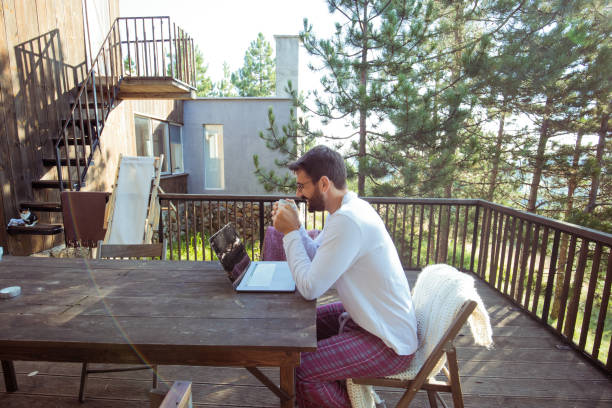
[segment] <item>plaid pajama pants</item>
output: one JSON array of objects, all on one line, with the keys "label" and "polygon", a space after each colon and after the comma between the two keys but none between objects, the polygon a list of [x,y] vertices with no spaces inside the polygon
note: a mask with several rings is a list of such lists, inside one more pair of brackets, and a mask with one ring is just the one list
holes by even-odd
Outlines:
[{"label": "plaid pajama pants", "polygon": [[296,371],[296,398],[298,406],[304,408],[317,407],[350,408],[351,405],[346,388],[345,379],[350,378],[391,375],[407,370],[414,355],[399,356],[379,338],[363,329],[350,319],[343,325],[343,330],[340,330],[341,322],[340,316],[344,311],[342,304],[338,302],[317,307],[317,351],[310,353],[301,353],[301,364]]}]

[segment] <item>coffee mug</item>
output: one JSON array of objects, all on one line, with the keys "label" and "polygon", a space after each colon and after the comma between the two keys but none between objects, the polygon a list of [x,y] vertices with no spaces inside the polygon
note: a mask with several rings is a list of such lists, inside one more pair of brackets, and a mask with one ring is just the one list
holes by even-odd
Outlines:
[{"label": "coffee mug", "polygon": [[284,199],[279,199],[279,201],[278,201],[280,205],[287,205],[294,209],[296,211],[298,210],[296,205],[295,202]]}]

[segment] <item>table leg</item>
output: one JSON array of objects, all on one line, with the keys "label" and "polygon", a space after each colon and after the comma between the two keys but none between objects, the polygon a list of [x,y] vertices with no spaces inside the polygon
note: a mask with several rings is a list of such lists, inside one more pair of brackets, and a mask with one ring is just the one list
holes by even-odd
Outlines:
[{"label": "table leg", "polygon": [[5,387],[7,392],[14,392],[18,390],[17,380],[15,371],[13,361],[6,360],[2,360],[1,363],[4,376],[5,383]]},{"label": "table leg", "polygon": [[281,408],[293,408],[295,403],[295,376],[294,374],[295,370],[295,366],[280,366],[280,387],[285,393],[291,397],[288,399],[281,398]]}]

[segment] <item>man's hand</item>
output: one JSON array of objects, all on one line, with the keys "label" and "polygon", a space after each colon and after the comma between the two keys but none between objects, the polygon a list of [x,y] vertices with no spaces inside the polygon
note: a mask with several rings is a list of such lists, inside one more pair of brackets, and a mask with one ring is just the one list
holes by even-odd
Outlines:
[{"label": "man's hand", "polygon": [[291,205],[274,203],[273,210],[273,227],[283,234],[287,234],[292,231],[299,229],[301,224],[299,218],[298,213]]}]

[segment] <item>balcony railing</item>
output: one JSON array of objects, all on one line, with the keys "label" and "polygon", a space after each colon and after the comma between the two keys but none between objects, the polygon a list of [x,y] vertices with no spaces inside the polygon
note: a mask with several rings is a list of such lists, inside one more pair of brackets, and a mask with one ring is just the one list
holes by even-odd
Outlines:
[{"label": "balcony railing", "polygon": [[173,78],[195,88],[195,51],[193,39],[183,30],[171,21],[169,17],[163,16],[159,17],[121,17],[117,19],[112,31],[115,44],[120,46],[120,53],[122,60],[121,71],[122,77],[155,78]]},{"label": "balcony railing", "polygon": [[100,138],[108,117],[117,102],[120,83],[127,78],[135,78],[147,80],[171,79],[182,83],[195,90],[195,53],[193,41],[182,29],[171,22],[169,17],[122,17],[115,20],[100,48],[91,62],[90,68],[75,94],[73,102],[68,114],[64,118],[60,132],[54,144],[59,187],[62,191],[66,184],[70,190],[80,190],[85,180],[88,169],[93,160],[95,150],[100,144]]},{"label": "balcony railing", "polygon": [[[451,199],[366,198],[380,214],[396,246],[405,269],[419,269],[431,263],[447,263],[461,270],[474,273],[528,314],[543,324],[607,373],[612,373],[611,343],[612,317],[609,301],[612,278],[612,235],[598,231],[524,212],[481,200]],[[271,225],[271,206],[281,196],[233,196],[162,194],[162,231],[170,249],[170,259],[197,260],[210,260],[215,258],[207,243],[208,237],[226,223],[231,222],[237,227],[253,259],[259,259],[265,226]],[[325,218],[323,213],[309,214],[304,203],[299,203],[300,211],[307,229],[324,227]]]}]

